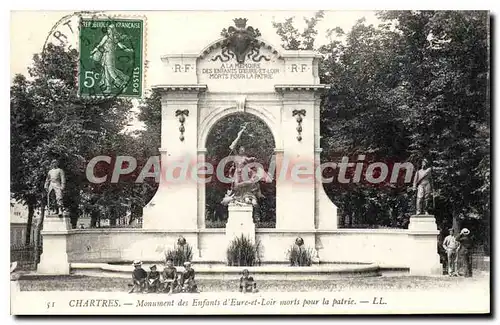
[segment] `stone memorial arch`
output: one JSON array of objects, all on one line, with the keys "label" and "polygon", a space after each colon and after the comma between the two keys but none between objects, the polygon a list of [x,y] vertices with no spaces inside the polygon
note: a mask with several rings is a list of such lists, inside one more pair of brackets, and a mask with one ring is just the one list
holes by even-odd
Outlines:
[{"label": "stone memorial arch", "polygon": [[[246,25],[246,19],[234,19],[235,25],[228,28],[225,37],[213,42],[198,53],[188,54],[171,54],[163,56],[165,83],[153,87],[162,93],[161,163],[167,169],[186,159],[201,166],[205,160],[207,136],[217,122],[229,115],[242,112],[254,115],[264,121],[272,132],[276,146],[274,150],[278,167],[285,167],[280,162],[290,162],[289,168],[301,168],[301,164],[311,167],[319,164],[320,147],[319,120],[320,94],[327,86],[320,84],[318,72],[319,55],[312,51],[283,51],[261,39],[258,30]],[[288,177],[276,177],[276,229],[282,231],[311,232],[317,229],[332,230],[337,229],[337,208],[325,194],[322,183],[312,178],[299,185]],[[205,184],[193,181],[173,183],[162,179],[157,193],[144,210],[144,229],[205,229]]]},{"label": "stone memorial arch", "polygon": [[[287,177],[276,176],[276,228],[256,228],[251,218],[251,206],[229,206],[229,219],[225,228],[205,228],[205,183],[193,179],[193,174],[198,175],[197,166],[203,167],[207,150],[207,138],[215,123],[232,114],[243,112],[256,116],[268,126],[274,138],[277,174],[292,168],[313,167],[305,172],[311,176],[320,162],[320,95],[328,86],[320,84],[318,73],[319,55],[311,51],[285,51],[271,45],[262,39],[258,30],[246,25],[246,19],[234,19],[235,25],[223,30],[224,37],[210,44],[197,53],[168,54],[162,57],[164,82],[152,87],[161,92],[161,145],[159,149],[163,174],[156,195],[143,209],[143,228],[115,229],[70,229],[66,219],[55,217],[47,218],[43,232],[43,255],[37,270],[41,273],[57,274],[98,272],[122,272],[117,263],[128,263],[137,259],[156,263],[165,259],[164,251],[174,246],[181,235],[193,249],[193,262],[211,266],[204,271],[206,276],[213,276],[212,263],[225,265],[228,243],[235,235],[244,234],[260,242],[263,249],[261,260],[264,264],[279,264],[282,268],[273,268],[275,273],[291,272],[283,263],[287,263],[287,251],[298,237],[302,237],[305,246],[313,251],[315,263],[321,263],[310,273],[317,277],[320,268],[323,275],[337,272],[333,266],[343,263],[353,272],[403,271],[413,274],[430,274],[439,272],[439,257],[437,253],[437,227],[433,216],[412,216],[409,229],[337,229],[337,208],[324,192],[323,184],[315,176],[302,183]],[[264,267],[262,275],[270,271]],[[187,175],[182,175],[182,169],[187,170]]]}]

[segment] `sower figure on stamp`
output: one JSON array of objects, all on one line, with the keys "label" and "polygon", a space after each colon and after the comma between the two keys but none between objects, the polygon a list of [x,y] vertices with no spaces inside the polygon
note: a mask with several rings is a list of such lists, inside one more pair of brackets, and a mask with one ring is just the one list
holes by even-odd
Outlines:
[{"label": "sower figure on stamp", "polygon": [[421,164],[421,169],[417,171],[414,178],[413,187],[414,190],[417,190],[416,207],[416,215],[424,214],[428,214],[428,202],[431,196],[432,192],[432,180],[431,175],[432,167],[425,168],[428,166],[428,161],[424,158]]},{"label": "sower figure on stamp", "polygon": [[132,52],[134,51],[121,43],[121,36],[117,31],[114,24],[110,24],[107,29],[107,34],[103,36],[103,37],[97,46],[91,51],[92,59],[95,61],[100,63],[103,68],[103,75],[101,81],[101,86],[103,86],[105,92],[110,92],[113,86],[120,88],[128,82],[128,77],[115,66],[117,47],[127,52]]},{"label": "sower figure on stamp", "polygon": [[44,187],[47,192],[47,206],[50,210],[50,197],[52,192],[54,192],[56,200],[56,207],[55,211],[61,216],[63,215],[63,194],[65,187],[66,180],[64,171],[60,168],[57,160],[53,160],[51,163],[51,168],[48,173],[46,179]]}]

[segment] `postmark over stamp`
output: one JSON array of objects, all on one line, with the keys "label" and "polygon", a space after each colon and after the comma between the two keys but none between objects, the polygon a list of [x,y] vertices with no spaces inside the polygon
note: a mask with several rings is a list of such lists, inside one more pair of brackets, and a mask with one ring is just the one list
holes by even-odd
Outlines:
[{"label": "postmark over stamp", "polygon": [[142,19],[112,18],[81,18],[79,36],[80,41],[79,80],[79,94],[83,97],[112,97],[116,96],[127,97],[141,97],[143,88],[143,37],[144,23]]}]

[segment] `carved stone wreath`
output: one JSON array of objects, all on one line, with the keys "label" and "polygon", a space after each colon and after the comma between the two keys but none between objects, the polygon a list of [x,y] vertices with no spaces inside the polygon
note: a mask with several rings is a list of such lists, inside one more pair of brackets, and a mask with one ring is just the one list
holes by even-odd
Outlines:
[{"label": "carved stone wreath", "polygon": [[225,38],[221,46],[222,47],[221,54],[215,56],[210,60],[215,61],[219,60],[222,62],[227,62],[236,57],[236,61],[240,64],[244,63],[246,58],[259,63],[261,60],[270,61],[270,58],[260,54],[260,42],[257,38],[261,36],[260,31],[250,26],[246,27],[247,18],[237,18],[233,20],[236,27],[231,26],[227,29],[224,28],[220,34]]}]

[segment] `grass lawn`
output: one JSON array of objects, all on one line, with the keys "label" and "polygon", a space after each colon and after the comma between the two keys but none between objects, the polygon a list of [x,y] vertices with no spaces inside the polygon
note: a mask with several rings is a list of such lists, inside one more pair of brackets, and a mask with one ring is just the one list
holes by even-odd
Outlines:
[{"label": "grass lawn", "polygon": [[[432,277],[401,276],[387,277],[346,278],[331,280],[302,280],[298,281],[292,280],[281,281],[267,280],[257,281],[259,290],[267,292],[280,292],[293,291],[297,292],[314,291],[335,291],[355,289],[412,290],[416,290],[457,288],[463,285],[475,284],[489,286],[489,274],[485,272],[475,274],[473,278],[453,277],[444,276]],[[78,291],[125,292],[129,290],[128,284],[132,281],[121,278],[109,278],[78,276],[31,276],[27,278],[20,278],[19,283],[21,291]],[[221,292],[238,291],[239,282],[235,280],[226,281],[222,280],[202,280],[197,281],[199,289],[204,292]]]}]

